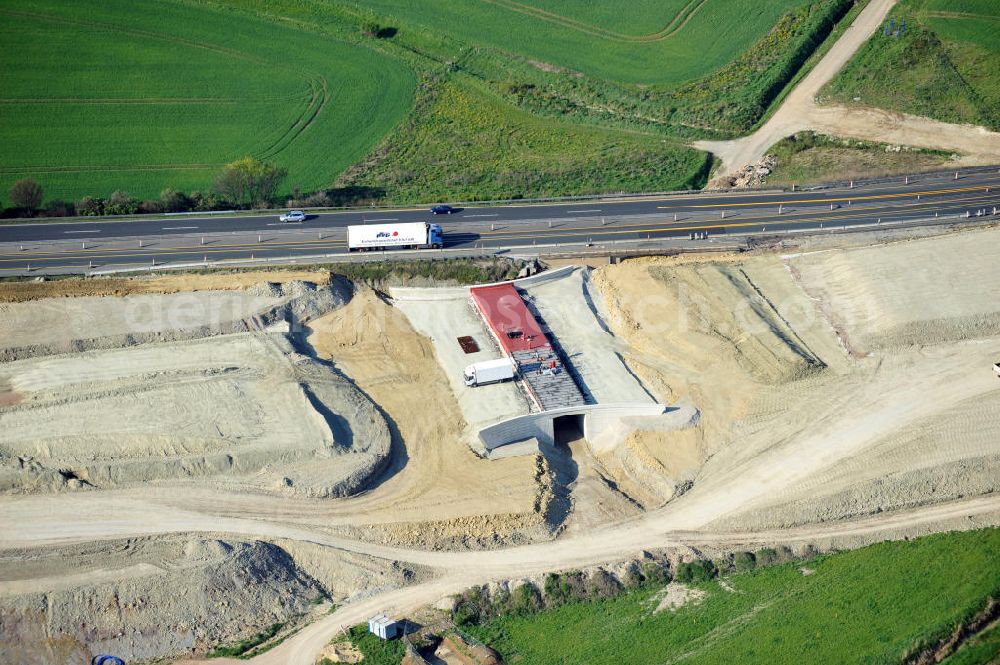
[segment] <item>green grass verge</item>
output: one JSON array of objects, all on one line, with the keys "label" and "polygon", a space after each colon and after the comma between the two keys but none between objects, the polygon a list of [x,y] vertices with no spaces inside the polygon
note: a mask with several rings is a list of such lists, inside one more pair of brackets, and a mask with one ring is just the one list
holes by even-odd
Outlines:
[{"label": "green grass verge", "polygon": [[700,603],[654,614],[656,591],[647,588],[610,600],[568,605],[532,616],[507,617],[465,630],[497,649],[507,662],[534,665],[573,663],[626,665],[671,662],[766,664],[829,663],[839,665],[854,663],[893,664],[922,645],[932,644],[980,610],[988,596],[1000,589],[1000,529],[933,535],[913,541],[880,543],[863,549],[816,558],[805,563],[811,574],[800,573],[801,563],[786,564],[727,577],[729,591],[714,581],[698,585],[708,594]]},{"label": "green grass verge", "polygon": [[118,188],[140,198],[156,198],[166,186],[188,191],[208,189],[223,164],[248,153],[288,168],[283,190],[317,188],[327,184],[346,167],[363,157],[409,111],[416,79],[405,65],[375,51],[248,16],[173,0],[136,3],[125,0],[11,0],[0,6],[0,146],[0,193],[21,177],[32,177],[44,187],[46,200],[107,195]]},{"label": "green grass verge", "polygon": [[710,167],[709,155],[658,136],[572,124],[538,117],[505,103],[486,87],[470,77],[456,76],[434,83],[414,115],[389,137],[375,156],[347,172],[338,184],[382,190],[387,201],[398,204],[438,201],[506,199],[598,193],[635,192],[698,188],[704,184]]},{"label": "green grass verge", "polygon": [[906,20],[906,30],[899,36],[878,31],[822,93],[824,101],[871,106],[906,112],[949,122],[981,124],[1000,131],[1000,23],[1000,0],[903,0],[889,14],[895,30]]},{"label": "green grass verge", "polygon": [[767,180],[768,184],[779,185],[839,181],[879,177],[892,174],[910,173],[947,168],[952,154],[940,151],[899,147],[875,142],[836,138],[809,132],[803,132],[774,144],[769,151],[777,157],[777,165]]}]

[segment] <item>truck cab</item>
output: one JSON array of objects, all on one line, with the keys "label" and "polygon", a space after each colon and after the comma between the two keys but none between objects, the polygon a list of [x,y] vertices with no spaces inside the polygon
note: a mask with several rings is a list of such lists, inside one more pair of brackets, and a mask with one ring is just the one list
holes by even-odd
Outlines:
[{"label": "truck cab", "polygon": [[438,249],[443,247],[443,232],[440,224],[428,224],[428,234],[427,245],[432,248]]}]

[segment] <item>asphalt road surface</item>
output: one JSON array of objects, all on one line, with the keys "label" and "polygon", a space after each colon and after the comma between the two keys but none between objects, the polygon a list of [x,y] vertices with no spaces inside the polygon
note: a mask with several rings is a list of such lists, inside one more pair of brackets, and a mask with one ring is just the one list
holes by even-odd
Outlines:
[{"label": "asphalt road surface", "polygon": [[346,226],[356,224],[426,221],[442,223],[447,249],[489,250],[574,244],[623,245],[690,237],[692,233],[707,233],[713,240],[736,234],[771,234],[789,230],[828,229],[860,224],[891,223],[935,218],[955,220],[964,215],[993,218],[1000,209],[1000,169],[993,168],[959,173],[914,175],[872,185],[776,192],[679,195],[654,198],[589,200],[574,202],[457,208],[453,215],[432,215],[428,208],[330,212],[310,215],[304,223],[279,223],[277,215],[255,216],[196,215],[126,221],[112,220],[0,225],[0,275],[48,272],[78,272],[170,264],[306,256],[333,256],[346,253]]}]

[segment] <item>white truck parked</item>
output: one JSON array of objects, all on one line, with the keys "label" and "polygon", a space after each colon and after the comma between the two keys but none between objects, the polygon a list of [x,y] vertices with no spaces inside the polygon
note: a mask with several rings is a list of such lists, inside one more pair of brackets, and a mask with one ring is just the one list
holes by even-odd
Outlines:
[{"label": "white truck parked", "polygon": [[356,225],[348,226],[348,251],[368,251],[394,248],[405,249],[418,249],[439,248],[443,247],[443,234],[440,225],[422,222],[409,223],[386,224],[376,225]]},{"label": "white truck parked", "polygon": [[515,377],[516,371],[512,362],[509,358],[502,358],[494,360],[483,361],[467,366],[464,371],[465,385],[470,386],[477,386],[509,380]]}]

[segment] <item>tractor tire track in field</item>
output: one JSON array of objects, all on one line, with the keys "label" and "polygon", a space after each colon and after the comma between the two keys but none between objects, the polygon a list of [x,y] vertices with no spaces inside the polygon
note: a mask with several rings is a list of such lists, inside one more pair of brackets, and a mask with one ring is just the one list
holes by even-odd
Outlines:
[{"label": "tractor tire track in field", "polygon": [[107,31],[158,40],[194,48],[202,49],[218,53],[257,64],[274,67],[275,65],[262,58],[243,52],[208,43],[200,42],[175,36],[108,23],[63,17],[43,13],[18,11],[5,9],[0,9],[0,14],[22,18],[26,18],[49,22]]},{"label": "tractor tire track in field", "polygon": [[[175,36],[103,22],[56,16],[50,14],[0,9],[0,15],[4,15],[107,31],[163,41],[179,45],[206,50],[255,64],[271,67],[296,75],[307,74],[308,101],[302,112],[271,144],[259,151],[249,151],[261,160],[273,158],[286,149],[313,124],[326,105],[329,95],[329,87],[325,77],[319,74],[288,69],[246,52]],[[200,98],[92,99],[56,98],[52,99],[0,99],[0,105],[61,103],[66,104],[173,105],[182,104],[232,104],[247,103],[247,99],[229,98]],[[123,171],[188,170],[219,168],[222,164],[164,164],[129,166],[52,166],[0,168],[0,173],[63,173],[87,171]],[[253,98],[254,102],[281,101],[284,97]]]},{"label": "tractor tire track in field", "polygon": [[329,97],[329,88],[326,78],[318,74],[311,74],[308,81],[311,91],[310,100],[303,111],[286,131],[274,142],[259,154],[258,158],[262,160],[272,158],[284,150],[310,127],[325,107]]},{"label": "tractor tire track in field", "polygon": [[[0,105],[34,105],[57,104],[88,105],[148,105],[195,104],[244,104],[249,101],[244,98],[195,98],[172,97],[168,98],[0,98]],[[268,102],[287,101],[286,97],[275,96],[271,97],[255,97],[252,102]]]},{"label": "tractor tire track in field", "polygon": [[708,0],[692,0],[679,11],[664,28],[656,32],[645,35],[627,35],[584,23],[580,21],[512,0],[481,0],[484,2],[572,30],[594,36],[617,41],[638,43],[659,41],[669,38],[681,30]]},{"label": "tractor tire track in field", "polygon": [[966,12],[938,11],[929,11],[922,14],[926,17],[944,19],[964,19],[994,21],[1000,21],[1000,16],[992,15],[988,15]]},{"label": "tractor tire track in field", "polygon": [[222,163],[204,164],[195,163],[193,164],[149,164],[122,166],[118,165],[57,166],[34,166],[0,167],[0,174],[18,174],[23,172],[42,173],[63,173],[105,171],[148,171],[171,170],[189,170],[221,167]]}]

